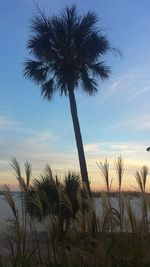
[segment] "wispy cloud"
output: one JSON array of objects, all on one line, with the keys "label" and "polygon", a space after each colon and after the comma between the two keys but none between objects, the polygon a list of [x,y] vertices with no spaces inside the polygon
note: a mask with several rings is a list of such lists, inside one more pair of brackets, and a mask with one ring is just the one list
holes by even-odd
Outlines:
[{"label": "wispy cloud", "polygon": [[13,128],[12,129],[17,126],[20,125],[20,122],[16,120],[15,121],[12,117],[4,115],[0,115],[0,129],[9,129]]},{"label": "wispy cloud", "polygon": [[150,114],[143,114],[137,113],[137,115],[135,116],[130,117],[121,119],[119,121],[115,122],[101,129],[104,130],[108,130],[115,129],[121,130],[125,129],[129,131],[130,132],[136,132],[137,130],[140,131],[145,131],[150,130]]},{"label": "wispy cloud", "polygon": [[102,153],[106,153],[110,152],[118,154],[116,153],[120,152],[133,153],[145,152],[146,144],[145,142],[127,142],[123,141],[121,142],[117,141],[119,142],[104,142],[90,143],[85,145],[85,152],[88,153],[95,153],[99,152],[100,154]]},{"label": "wispy cloud", "polygon": [[97,103],[102,105],[109,100],[109,99],[117,96],[117,97],[121,98],[126,101],[133,100],[148,92],[150,90],[149,69],[150,67],[146,60],[143,61],[143,57],[138,63],[135,67],[134,64],[132,67],[128,68],[128,70],[119,74],[119,77],[114,78],[110,83],[105,89],[100,96],[98,96],[96,101]]},{"label": "wispy cloud", "polygon": [[129,96],[128,100],[132,100],[140,96],[149,91],[150,91],[150,84],[146,86],[143,86],[145,87],[138,90],[136,90],[138,91],[133,94],[134,95]]},{"label": "wispy cloud", "polygon": [[[12,144],[6,149],[5,154],[0,156],[0,164],[1,168],[0,173],[0,183],[8,182],[12,184],[16,183],[10,168],[9,163],[11,159],[11,153],[23,164],[27,159],[32,163],[33,167],[33,176],[37,177],[46,163],[49,163],[53,171],[58,173],[60,177],[64,176],[68,170],[74,170],[79,171],[79,166],[77,154],[76,150],[69,151],[66,147],[66,151],[56,150],[53,146],[54,142],[58,142],[52,138],[53,137],[44,132],[41,132],[31,138],[26,138],[20,142],[16,142]],[[139,168],[144,164],[149,164],[149,154],[145,151],[146,145],[144,142],[98,142],[96,143],[89,143],[85,145],[86,159],[89,172],[91,179],[92,186],[100,185],[100,179],[99,181],[100,174],[99,170],[95,162],[103,162],[107,158],[110,164],[110,175],[116,178],[114,164],[114,159],[121,154],[123,156],[125,163],[125,171],[126,169],[125,178],[125,185],[129,185],[131,175],[134,179],[134,174],[137,168]],[[0,143],[0,149],[2,146]]]}]

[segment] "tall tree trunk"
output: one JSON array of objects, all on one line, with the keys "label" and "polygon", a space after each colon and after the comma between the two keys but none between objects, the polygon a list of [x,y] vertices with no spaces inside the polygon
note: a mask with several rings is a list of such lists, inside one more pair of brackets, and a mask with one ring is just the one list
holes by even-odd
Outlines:
[{"label": "tall tree trunk", "polygon": [[86,183],[89,194],[90,194],[90,186],[89,182],[87,169],[85,157],[83,146],[82,138],[80,128],[79,121],[78,117],[77,110],[76,102],[74,92],[73,90],[69,90],[69,96],[70,106],[72,118],[74,129],[76,142],[78,153],[80,167],[82,179],[82,181]]}]

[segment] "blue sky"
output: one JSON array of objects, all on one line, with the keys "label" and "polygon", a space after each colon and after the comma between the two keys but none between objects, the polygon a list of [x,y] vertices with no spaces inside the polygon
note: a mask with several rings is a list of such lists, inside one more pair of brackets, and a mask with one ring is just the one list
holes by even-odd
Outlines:
[{"label": "blue sky", "polygon": [[[108,55],[106,61],[112,68],[112,75],[107,82],[99,82],[99,94],[93,98],[76,91],[76,96],[88,167],[93,187],[102,186],[99,171],[96,163],[108,159],[110,163],[110,176],[116,177],[113,165],[114,159],[121,154],[123,156],[126,170],[124,176],[124,187],[134,184],[134,172],[144,164],[149,166],[150,154],[145,151],[146,147],[150,145],[150,67],[150,18],[149,14],[150,6],[149,0],[116,0],[112,1],[108,0],[82,0],[78,1],[52,0],[38,0],[38,5],[49,14],[57,13],[67,5],[75,3],[80,13],[93,9],[100,18],[99,25],[113,45],[119,48],[123,54],[122,58]],[[33,166],[33,176],[35,177],[44,166],[47,161],[53,170],[61,175],[69,169],[78,171],[79,167],[69,106],[67,98],[56,95],[52,102],[43,101],[38,87],[23,77],[23,63],[28,54],[25,46],[30,34],[29,26],[30,20],[37,12],[32,0],[0,0],[0,32],[1,36],[0,49],[1,53],[0,76],[1,83],[0,90],[0,179],[0,184],[7,183],[14,186],[15,180],[9,163],[13,155],[23,164],[25,160],[29,160]]]}]

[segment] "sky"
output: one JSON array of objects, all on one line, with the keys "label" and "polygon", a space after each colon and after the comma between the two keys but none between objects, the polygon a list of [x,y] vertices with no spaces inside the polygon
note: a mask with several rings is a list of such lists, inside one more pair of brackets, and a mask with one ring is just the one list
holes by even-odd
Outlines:
[{"label": "sky", "polygon": [[[98,26],[102,29],[109,41],[123,53],[121,57],[110,54],[103,59],[111,66],[112,72],[110,79],[105,82],[98,81],[99,93],[92,97],[81,93],[80,88],[76,92],[76,98],[87,163],[91,184],[94,189],[101,190],[104,186],[97,163],[102,162],[107,158],[110,169],[110,177],[114,179],[114,188],[117,182],[114,161],[120,154],[124,161],[124,173],[123,184],[124,188],[131,190],[136,186],[134,174],[144,165],[150,166],[150,154],[145,150],[150,144],[150,18],[149,14],[150,6],[150,0],[93,0],[54,0],[40,0],[35,2],[49,15],[59,13],[65,6],[75,4],[79,13],[83,14],[90,10],[95,11],[99,18]],[[33,0],[0,0],[0,63],[0,148],[0,184],[9,184],[15,191],[17,183],[10,164],[12,157],[16,157],[23,169],[25,160],[32,164],[33,172],[33,178],[38,177],[47,162],[53,171],[62,177],[70,170],[79,172],[79,166],[68,98],[64,96],[55,95],[54,99],[50,102],[44,101],[41,97],[39,87],[23,77],[23,63],[28,54],[26,44],[30,34],[30,21],[38,13]],[[150,184],[148,180],[148,189],[150,189]]]}]

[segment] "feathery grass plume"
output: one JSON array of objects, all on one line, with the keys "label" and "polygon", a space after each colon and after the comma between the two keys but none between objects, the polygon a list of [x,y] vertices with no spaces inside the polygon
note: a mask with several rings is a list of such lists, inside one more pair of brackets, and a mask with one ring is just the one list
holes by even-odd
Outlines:
[{"label": "feathery grass plume", "polygon": [[97,164],[100,169],[102,177],[106,186],[106,189],[108,193],[110,193],[110,189],[109,174],[109,165],[107,161],[107,159],[105,159],[104,163],[100,162],[99,165],[97,162]]},{"label": "feathery grass plume", "polygon": [[[105,159],[104,163],[100,162],[101,163],[97,164],[99,166],[102,178],[103,178],[106,188],[107,193],[107,197],[109,206],[108,213],[106,212],[105,214],[104,225],[107,225],[106,221],[108,221],[107,217],[108,217],[107,215],[111,209],[112,208],[111,205],[111,199],[110,190],[111,192],[112,178],[110,182],[109,177],[109,165],[107,161],[107,159]],[[113,231],[113,227],[111,227],[111,231]],[[113,225],[113,222],[110,224]],[[110,223],[110,220],[109,221]]]},{"label": "feathery grass plume", "polygon": [[123,160],[121,156],[120,155],[117,159],[116,161],[115,159],[115,166],[118,180],[119,192],[121,191],[122,181],[124,171]]},{"label": "feathery grass plume", "polygon": [[19,219],[18,210],[15,203],[13,198],[12,195],[10,188],[6,185],[5,184],[2,188],[2,192],[5,198],[5,200],[11,209],[11,210],[16,221],[19,222]]},{"label": "feathery grass plume", "polygon": [[29,188],[31,179],[32,171],[32,166],[31,165],[27,160],[24,165],[25,166],[26,180],[26,187]]},{"label": "feathery grass plume", "polygon": [[143,192],[144,192],[142,179],[140,173],[137,171],[136,170],[135,176],[138,186],[142,193]]},{"label": "feathery grass plume", "polygon": [[[12,233],[8,232],[6,237],[7,241],[6,245],[9,249],[11,265],[13,267],[26,267],[37,266],[42,267],[49,266],[53,267],[60,266],[71,267],[72,265],[82,267],[87,267],[88,262],[95,264],[93,267],[100,266],[129,266],[148,267],[150,262],[149,253],[149,219],[148,221],[149,196],[146,192],[146,184],[148,169],[144,167],[138,174],[141,191],[139,201],[139,207],[142,213],[137,213],[129,198],[125,203],[126,195],[122,190],[122,181],[118,179],[120,191],[119,198],[116,198],[117,204],[112,201],[110,206],[110,197],[114,196],[111,191],[106,191],[101,193],[102,201],[102,208],[97,220],[94,202],[89,195],[86,184],[81,187],[78,185],[77,180],[73,173],[69,173],[61,183],[58,178],[54,177],[48,164],[40,179],[34,180],[33,186],[30,185],[31,170],[30,165],[26,166],[26,178],[21,177],[21,170],[15,164],[18,179],[21,184],[22,192],[29,192],[29,204],[34,209],[30,216],[30,225],[27,229],[30,234],[24,235],[26,231],[24,225],[20,224],[18,211],[8,186],[4,186],[2,191],[12,211],[14,228]],[[44,236],[44,244],[38,239],[38,228],[36,224],[36,217],[40,217]],[[74,210],[74,199],[78,208]],[[104,264],[99,259],[105,258]],[[108,175],[109,190],[111,188]],[[120,177],[121,177],[121,169],[119,169]],[[60,228],[61,230],[62,237],[60,234]],[[44,246],[44,253],[42,247],[42,246]]]},{"label": "feathery grass plume", "polygon": [[46,164],[44,170],[44,171],[45,176],[50,177],[48,178],[53,180],[53,176],[51,168],[50,168],[49,164]]},{"label": "feathery grass plume", "polygon": [[115,166],[118,182],[119,199],[119,205],[120,221],[120,229],[122,232],[123,225],[124,209],[124,205],[123,194],[121,193],[122,183],[124,171],[124,167],[123,160],[121,156],[120,155],[117,159],[116,161],[115,159]]},{"label": "feathery grass plume", "polygon": [[17,158],[13,158],[11,163],[11,167],[14,169],[16,178],[18,181],[20,189],[22,193],[21,195],[22,213],[22,226],[24,230],[23,237],[23,242],[22,240],[23,246],[22,244],[23,249],[23,253],[25,254],[26,248],[27,228],[27,224],[29,224],[28,217],[27,209],[30,204],[29,187],[30,186],[31,174],[32,170],[31,165],[29,162],[25,162],[25,164],[24,165],[26,178],[24,179],[21,174],[21,168],[19,162],[15,159]]},{"label": "feathery grass plume", "polygon": [[147,166],[143,166],[143,168],[141,170],[141,175],[143,183],[143,189],[145,193],[146,190],[146,186],[148,171],[148,167]]},{"label": "feathery grass plume", "polygon": [[21,170],[19,162],[17,161],[15,157],[14,158],[13,156],[12,161],[10,164],[13,169],[14,169],[16,178],[19,179],[21,179]]},{"label": "feathery grass plume", "polygon": [[136,170],[135,176],[136,180],[140,190],[141,190],[142,193],[145,193],[146,188],[146,184],[147,178],[148,170],[147,166],[143,166],[143,169],[142,167],[141,172],[137,171]]},{"label": "feathery grass plume", "polygon": [[22,217],[26,217],[26,203],[24,203],[29,201],[28,187],[29,188],[31,177],[31,166],[29,162],[25,162],[24,167],[25,165],[26,182],[25,179],[22,177],[21,172],[21,168],[19,162],[15,159],[17,158],[12,158],[11,167],[14,169],[16,178],[19,184],[20,189],[22,193]]},{"label": "feathery grass plume", "polygon": [[148,198],[146,192],[146,184],[147,180],[148,170],[147,166],[143,166],[140,172],[137,171],[135,175],[136,180],[138,185],[141,192],[140,198],[141,200],[141,212],[142,216],[141,225],[144,225],[142,226],[144,231],[148,232],[149,231],[149,227],[148,212]]},{"label": "feathery grass plume", "polygon": [[[5,198],[5,200],[9,206],[11,210],[13,215],[13,219],[11,221],[13,224],[13,231],[12,236],[8,233],[6,233],[5,237],[9,247],[11,253],[12,261],[13,262],[18,261],[16,262],[20,262],[20,257],[22,254],[22,230],[20,224],[19,217],[19,213],[13,198],[12,195],[12,194],[8,186],[6,185],[4,185],[2,189],[3,194]],[[19,255],[19,259],[18,257]]]}]

